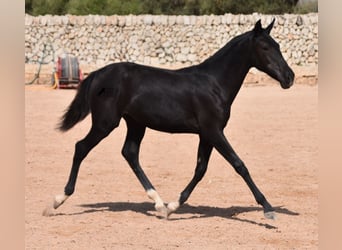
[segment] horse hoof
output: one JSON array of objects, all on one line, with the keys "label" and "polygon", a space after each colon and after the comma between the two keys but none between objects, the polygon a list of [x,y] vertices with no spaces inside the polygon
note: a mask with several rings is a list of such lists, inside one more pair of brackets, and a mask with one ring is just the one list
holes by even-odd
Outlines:
[{"label": "horse hoof", "polygon": [[168,217],[178,209],[180,205],[178,201],[176,202],[170,202],[167,206],[167,215]]},{"label": "horse hoof", "polygon": [[176,202],[170,202],[167,206],[168,210],[170,210],[172,212],[176,211],[179,207],[179,205],[180,205],[178,201]]},{"label": "horse hoof", "polygon": [[64,194],[60,195],[56,195],[54,200],[53,207],[55,209],[56,209],[64,203],[65,201],[69,196],[68,196]]},{"label": "horse hoof", "polygon": [[53,207],[49,206],[48,206],[43,210],[42,215],[48,217],[49,217],[54,215],[53,210],[54,210]]},{"label": "horse hoof", "polygon": [[162,205],[155,205],[155,208],[158,213],[163,217],[161,218],[168,219],[168,216],[167,209],[164,204]]},{"label": "horse hoof", "polygon": [[276,215],[275,211],[271,211],[269,212],[265,212],[264,214],[265,218],[275,220],[276,219]]}]

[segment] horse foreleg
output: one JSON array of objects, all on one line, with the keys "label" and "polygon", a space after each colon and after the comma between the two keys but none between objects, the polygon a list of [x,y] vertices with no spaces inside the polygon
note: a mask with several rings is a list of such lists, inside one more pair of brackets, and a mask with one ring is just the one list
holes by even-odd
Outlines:
[{"label": "horse foreleg", "polygon": [[162,214],[163,217],[167,218],[167,209],[163,201],[142,169],[139,162],[139,155],[140,145],[145,133],[145,128],[138,125],[133,121],[128,118],[126,118],[127,129],[127,133],[125,142],[122,150],[122,154],[129,164],[135,174],[147,193],[148,197],[155,202],[155,209]]},{"label": "horse foreleg", "polygon": [[232,165],[235,170],[244,180],[250,189],[254,196],[258,204],[262,205],[264,212],[264,216],[269,219],[275,219],[276,215],[273,208],[269,203],[253,181],[247,168],[243,162],[234,151],[228,142],[224,135],[222,131],[219,131],[212,133],[210,137],[213,145],[224,158]]},{"label": "horse foreleg", "polygon": [[205,174],[206,172],[208,163],[212,150],[213,147],[210,145],[205,141],[201,139],[199,144],[198,151],[197,159],[197,163],[194,175],[191,181],[181,193],[178,201],[169,203],[167,207],[168,216],[177,210],[179,206],[186,202],[192,192],[196,186],[201,180]]}]

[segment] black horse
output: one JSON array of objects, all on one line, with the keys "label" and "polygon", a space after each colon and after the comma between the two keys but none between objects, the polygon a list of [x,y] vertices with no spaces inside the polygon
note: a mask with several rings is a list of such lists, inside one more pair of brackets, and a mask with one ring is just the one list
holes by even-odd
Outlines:
[{"label": "black horse", "polygon": [[[252,192],[258,204],[262,205],[266,218],[275,218],[275,211],[253,181],[246,166],[234,151],[224,135],[223,131],[230,116],[230,109],[247,73],[251,67],[255,67],[269,75],[280,82],[282,88],[287,89],[293,84],[294,74],[282,56],[279,46],[269,35],[274,23],[274,19],[264,30],[259,19],[253,29],[234,38],[210,58],[197,65],[177,70],[170,70],[151,67],[125,62],[111,64],[93,72],[82,82],[74,99],[68,108],[59,125],[60,131],[67,131],[84,118],[91,112],[92,118],[92,126],[86,137],[76,143],[71,172],[63,195],[56,195],[52,208],[57,209],[69,196],[73,194],[80,165],[82,161],[93,148],[115,128],[119,125],[121,118],[125,119],[127,126],[127,136],[122,150],[122,154],[129,164],[150,198],[154,200],[156,209],[163,214],[166,218],[188,199],[191,193],[206,172],[209,158],[214,147],[234,168],[239,175],[243,178]],[[181,193],[179,200],[165,205],[153,186],[141,168],[139,161],[139,148],[145,132],[146,127],[160,131],[172,133],[194,133],[199,135],[199,143],[196,169],[193,178]],[[45,210],[44,214],[48,215],[50,210]]]}]

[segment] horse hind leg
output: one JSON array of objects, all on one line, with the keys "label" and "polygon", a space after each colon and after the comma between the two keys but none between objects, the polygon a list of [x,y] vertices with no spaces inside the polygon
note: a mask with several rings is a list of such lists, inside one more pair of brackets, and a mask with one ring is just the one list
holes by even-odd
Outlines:
[{"label": "horse hind leg", "polygon": [[[52,205],[47,206],[43,212],[43,216],[49,216],[53,215],[53,211],[59,207],[74,193],[75,187],[76,182],[79,169],[81,163],[91,150],[116,127],[118,126],[118,122],[116,123],[112,123],[111,127],[106,127],[93,125],[86,137],[76,143],[72,166],[68,181],[66,185],[64,190],[64,194],[56,195],[54,198]],[[108,124],[107,122],[103,124]]]},{"label": "horse hind leg", "polygon": [[140,145],[145,133],[145,127],[141,126],[137,124],[132,120],[126,116],[127,132],[126,139],[122,150],[122,154],[128,163],[145,190],[147,194],[147,196],[155,202],[155,209],[165,218],[167,218],[167,209],[163,201],[144,172],[139,162],[139,155]]}]

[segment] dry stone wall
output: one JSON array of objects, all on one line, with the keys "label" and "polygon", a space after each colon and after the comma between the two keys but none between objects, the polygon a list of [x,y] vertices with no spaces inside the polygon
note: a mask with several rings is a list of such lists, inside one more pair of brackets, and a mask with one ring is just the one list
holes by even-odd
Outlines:
[{"label": "dry stone wall", "polygon": [[127,61],[151,65],[172,66],[197,64],[211,55],[235,36],[252,29],[257,20],[261,18],[263,26],[269,25],[273,17],[277,19],[271,34],[279,43],[284,56],[290,65],[318,65],[318,17],[317,13],[302,15],[287,14],[283,15],[262,15],[257,13],[250,15],[237,15],[227,14],[219,16],[156,16],[152,15],[104,16],[91,15],[87,16],[40,16],[36,17],[25,15],[25,58],[27,64],[36,64],[43,56],[45,62],[53,64],[57,56],[65,52],[71,53],[77,56],[81,64],[92,64],[96,68],[112,62]]}]

